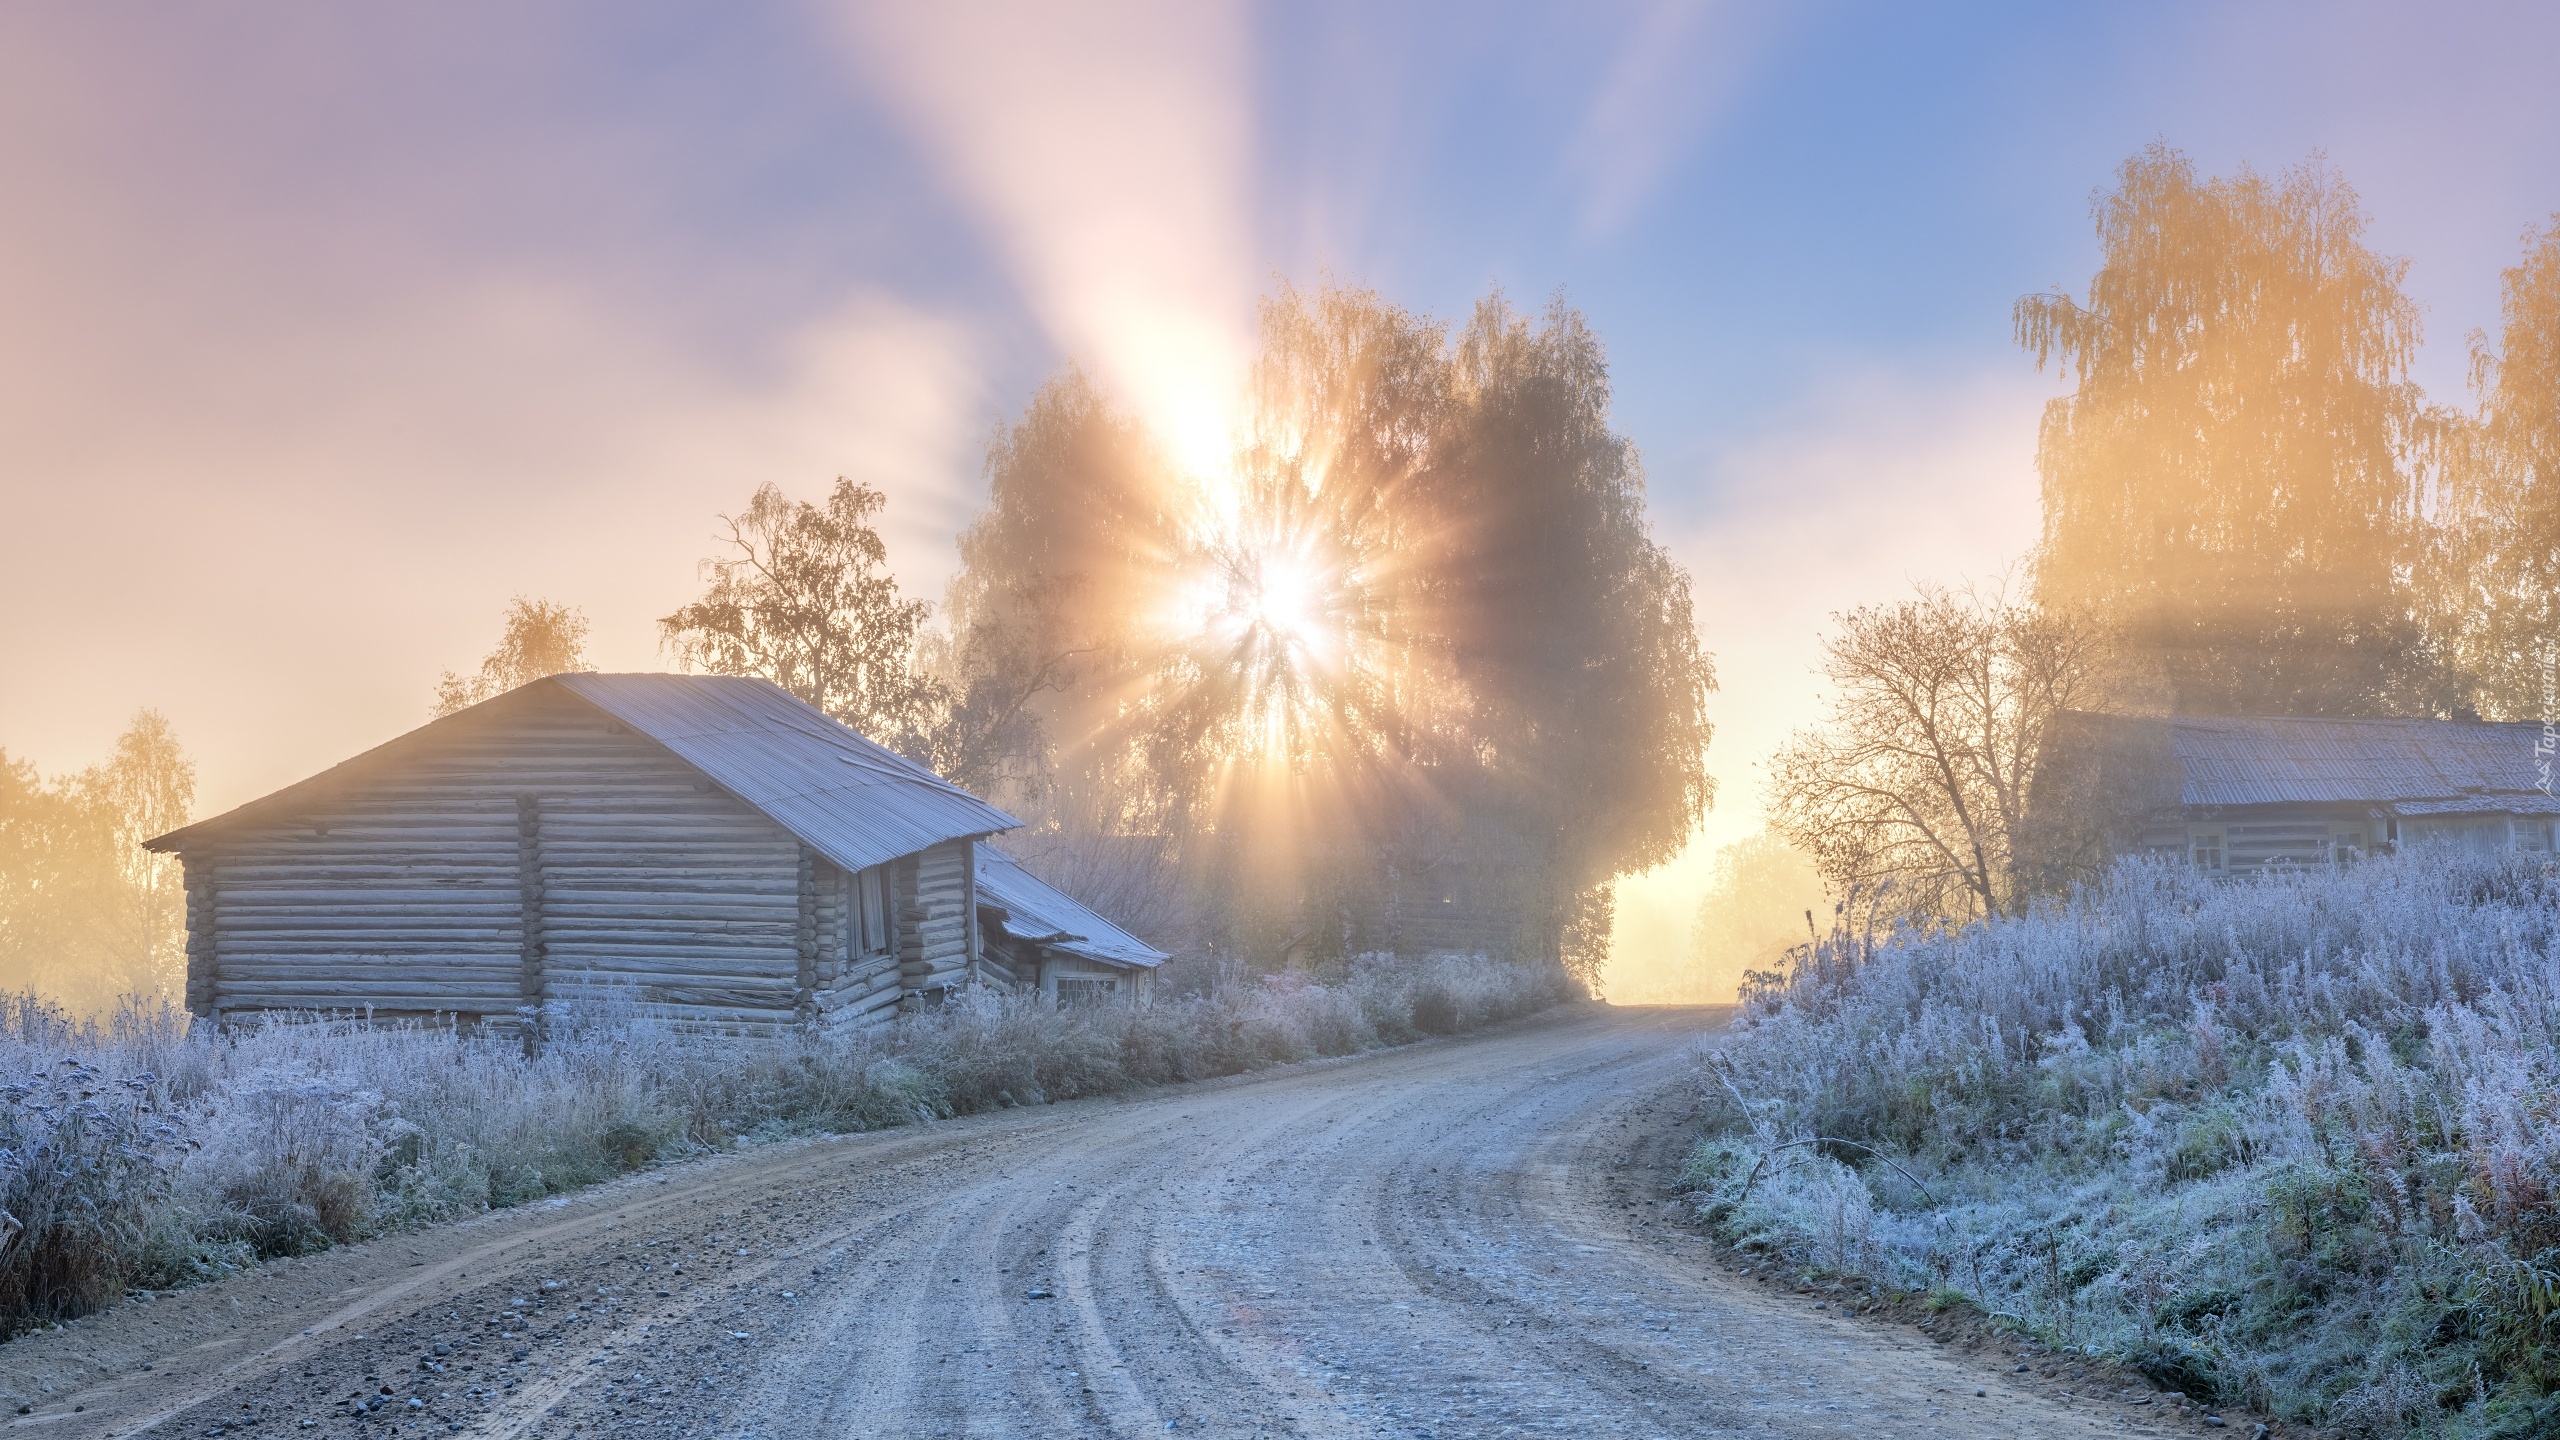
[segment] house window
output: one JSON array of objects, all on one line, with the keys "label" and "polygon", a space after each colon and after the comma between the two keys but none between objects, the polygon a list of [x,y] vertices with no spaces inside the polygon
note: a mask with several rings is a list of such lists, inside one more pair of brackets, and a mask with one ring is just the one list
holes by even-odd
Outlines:
[{"label": "house window", "polygon": [[844,912],[845,916],[844,933],[848,960],[884,954],[890,948],[887,866],[876,866],[845,876]]},{"label": "house window", "polygon": [[2197,869],[2211,873],[2222,873],[2225,868],[2224,835],[2218,831],[2198,831],[2191,834],[2191,862]]},{"label": "house window", "polygon": [[1116,990],[1116,981],[1110,978],[1061,976],[1057,983],[1058,1004],[1063,1008],[1097,1006],[1109,1003]]},{"label": "house window", "polygon": [[2329,860],[2334,865],[2345,866],[2361,859],[2367,836],[2365,828],[2361,826],[2332,825],[2329,839]]}]

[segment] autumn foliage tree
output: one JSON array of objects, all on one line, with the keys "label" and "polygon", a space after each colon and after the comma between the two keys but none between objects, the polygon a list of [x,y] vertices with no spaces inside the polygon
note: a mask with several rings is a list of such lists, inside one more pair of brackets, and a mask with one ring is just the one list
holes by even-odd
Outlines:
[{"label": "autumn foliage tree", "polygon": [[509,605],[500,642],[483,660],[478,670],[465,676],[448,670],[440,679],[433,714],[448,715],[538,679],[557,674],[590,670],[584,650],[590,624],[581,610],[518,595]]},{"label": "autumn foliage tree", "polygon": [[2481,710],[2508,719],[2560,719],[2560,215],[2548,227],[2528,237],[2526,257],[2504,274],[2502,327],[2494,348],[2484,334],[2472,337],[2473,380],[2481,402],[2478,415],[2460,431],[2447,467],[2449,521],[2444,552],[2435,573],[2443,578],[2446,627],[2465,666],[2476,679]]},{"label": "autumn foliage tree", "polygon": [[1073,820],[1180,837],[1190,867],[1244,900],[1232,932],[1246,950],[1294,931],[1319,955],[1390,946],[1394,878],[1436,847],[1500,871],[1502,897],[1521,911],[1520,950],[1598,964],[1611,879],[1674,854],[1713,794],[1703,761],[1713,666],[1697,640],[1687,577],[1649,537],[1641,467],[1632,446],[1610,427],[1606,354],[1580,315],[1560,304],[1533,318],[1488,298],[1459,331],[1355,289],[1285,290],[1266,303],[1243,440],[1231,475],[1185,477],[1081,375],[1055,381],[997,447],[988,510],[970,532],[954,594],[951,690],[990,697],[984,714],[1020,716],[984,761],[1079,793]]},{"label": "autumn foliage tree", "polygon": [[1027,813],[1069,817],[1078,828],[1142,829],[1156,823],[1133,764],[1125,712],[1149,660],[1144,641],[1156,622],[1144,608],[1161,600],[1165,577],[1186,557],[1179,488],[1160,450],[1137,422],[1117,412],[1096,383],[1072,366],[1038,390],[1020,420],[996,436],[987,460],[988,501],[959,539],[961,569],[951,588],[934,667],[948,697],[935,752],[943,770],[967,786]]},{"label": "autumn foliage tree", "polygon": [[1789,950],[1808,941],[1833,920],[1825,883],[1811,858],[1773,830],[1764,830],[1718,849],[1695,912],[1691,940],[1697,973],[1708,995],[1734,992],[1750,970],[1780,970]]},{"label": "autumn foliage tree", "polygon": [[658,621],[662,639],[682,667],[718,674],[762,676],[880,743],[912,753],[926,752],[936,692],[916,666],[916,637],[931,609],[926,602],[903,599],[874,522],[887,501],[876,487],[839,478],[823,505],[793,500],[770,482],[758,488],[744,512],[723,518],[729,552],[702,562],[709,583],[702,597]]},{"label": "autumn foliage tree", "polygon": [[153,710],[138,711],[105,763],[51,781],[0,751],[0,988],[34,990],[91,1013],[104,1012],[123,998],[175,1002],[182,992],[184,973],[184,897],[176,858],[143,851],[139,842],[187,823],[194,798],[195,770],[166,718]]},{"label": "autumn foliage tree", "polygon": [[2432,422],[2408,373],[2419,335],[2418,307],[2400,288],[2407,263],[2370,250],[2360,200],[2344,180],[2317,160],[2273,178],[2245,169],[2228,178],[2201,179],[2186,155],[2156,144],[2126,162],[2094,209],[2104,257],[2084,300],[2062,292],[2027,296],[2015,306],[2016,337],[2038,360],[2077,380],[2074,392],[2048,405],[2039,444],[2045,527],[2034,570],[2035,594],[2049,606],[2090,613],[2159,660],[2181,709],[2197,713],[2424,714],[2450,711],[2461,689],[2424,630],[2410,574],[2426,545],[2420,467]]}]

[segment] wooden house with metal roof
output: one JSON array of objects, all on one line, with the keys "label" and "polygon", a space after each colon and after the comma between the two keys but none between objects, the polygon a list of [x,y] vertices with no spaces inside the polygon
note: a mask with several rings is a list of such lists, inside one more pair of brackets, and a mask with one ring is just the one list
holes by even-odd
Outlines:
[{"label": "wooden house with metal roof", "polygon": [[2108,795],[2124,817],[2122,847],[2180,859],[2215,874],[2240,874],[2280,865],[2331,864],[2413,843],[2455,844],[2478,849],[2552,852],[2559,844],[2560,800],[2553,797],[2553,730],[2539,723],[2279,717],[2131,717],[2072,714],[2057,722],[2039,795]]},{"label": "wooden house with metal roof", "polygon": [[1170,957],[1040,879],[990,843],[975,846],[976,894],[983,943],[983,965],[995,981],[1034,991],[1056,1004],[1143,1002],[1148,996],[1154,971]]},{"label": "wooden house with metal roof", "polygon": [[[536,1024],[547,1007],[584,997],[620,999],[691,1025],[732,1031],[866,1024],[972,984],[1014,979],[984,946],[977,848],[1019,821],[761,679],[657,674],[561,674],[431,723],[275,794],[147,842],[184,862],[189,1009],[205,1017],[273,1010],[362,1011],[378,1016],[446,1016],[499,1028]],[[1108,924],[1058,895],[1049,924],[1060,934]]]}]

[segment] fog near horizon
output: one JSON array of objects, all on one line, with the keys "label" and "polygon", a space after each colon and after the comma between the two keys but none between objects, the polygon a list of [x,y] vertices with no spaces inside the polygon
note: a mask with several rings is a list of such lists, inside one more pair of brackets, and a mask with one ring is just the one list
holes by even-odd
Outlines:
[{"label": "fog near horizon", "polygon": [[[2087,194],[2153,135],[2272,170],[2323,147],[2356,184],[2430,310],[2420,372],[2438,399],[2458,399],[2463,335],[2495,323],[2495,274],[2560,191],[2548,88],[2465,76],[2449,57],[2508,67],[2549,49],[2512,38],[2549,17],[2486,6],[2409,36],[2394,10],[2201,9],[2098,35],[2118,55],[2084,121],[2037,145],[1998,136],[1999,114],[1922,111],[1970,151],[1906,234],[1844,240],[1818,135],[1774,97],[1846,17],[1747,27],[1713,6],[1625,5],[1581,24],[1481,19],[1454,56],[1331,11],[1297,25],[1238,6],[1117,7],[1095,27],[1051,36],[1006,7],[776,7],[703,32],[581,15],[308,20],[271,32],[206,9],[132,29],[78,7],[26,8],[10,19],[0,164],[25,217],[0,244],[8,606],[0,746],[52,773],[94,763],[139,706],[164,710],[200,765],[199,814],[251,798],[424,721],[438,673],[474,664],[516,593],[582,606],[602,669],[665,669],[654,621],[696,593],[715,518],[764,481],[812,499],[839,473],[886,489],[891,562],[909,593],[939,599],[979,492],[986,437],[1063,358],[1082,361],[1196,468],[1212,468],[1236,424],[1257,296],[1328,274],[1449,315],[1494,281],[1526,307],[1562,286],[1612,347],[1620,427],[1645,452],[1657,538],[1695,575],[1700,631],[1718,659],[1717,808],[1679,862],[1621,885],[1615,993],[1673,999],[1706,856],[1758,828],[1757,764],[1815,709],[1814,646],[1829,613],[1934,579],[1996,575],[2035,540],[2034,420],[2058,384],[2005,344],[2008,299],[2088,276]],[[1399,137],[1463,175],[1523,175],[1487,226],[1365,136]],[[2008,16],[2017,72],[2092,38]],[[1696,266],[1687,238],[1734,262],[1795,244],[1804,269]],[[1036,44],[1056,66],[979,65],[989,35]],[[1852,269],[1863,319],[1811,297]],[[1505,96],[1552,124],[1535,136],[1501,113]],[[1275,99],[1312,74],[1319,101]]]}]

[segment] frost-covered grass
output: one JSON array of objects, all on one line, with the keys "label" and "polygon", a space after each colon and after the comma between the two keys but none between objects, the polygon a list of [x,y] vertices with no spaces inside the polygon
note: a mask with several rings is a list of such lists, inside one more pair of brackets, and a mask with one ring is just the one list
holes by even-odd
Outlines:
[{"label": "frost-covered grass", "polygon": [[528,1061],[514,1043],[445,1028],[370,1026],[342,1019],[278,1018],[208,1035],[179,1013],[129,1009],[105,1025],[81,1023],[34,999],[0,997],[0,1337],[106,1305],[128,1287],[168,1287],[382,1232],[530,1200],[743,1139],[851,1131],[1220,1075],[1461,1031],[1526,1014],[1580,993],[1560,971],[1462,959],[1360,967],[1331,987],[1289,977],[1226,984],[1211,996],[1149,1006],[1055,1010],[986,993],[861,1036],[759,1040],[683,1034],[642,1014],[599,1007],[561,1016],[540,1056]]},{"label": "frost-covered grass", "polygon": [[1743,1018],[1705,1080],[1713,1133],[1690,1164],[1706,1215],[1737,1243],[1780,1249],[1797,1262],[1976,1306],[2023,1332],[2137,1366],[2165,1385],[2369,1434],[2560,1435],[2560,873],[2543,858],[2434,853],[2217,885],[2180,869],[2128,864],[2107,887],[2005,923],[1870,942],[1841,934],[1747,991]]}]

